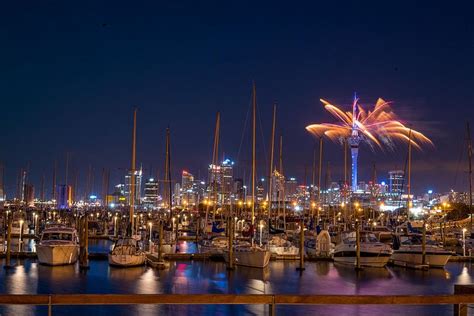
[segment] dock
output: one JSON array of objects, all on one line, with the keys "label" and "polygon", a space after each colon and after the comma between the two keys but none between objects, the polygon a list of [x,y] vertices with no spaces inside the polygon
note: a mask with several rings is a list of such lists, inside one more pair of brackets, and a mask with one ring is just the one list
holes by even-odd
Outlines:
[{"label": "dock", "polygon": [[160,269],[164,269],[169,268],[170,265],[169,262],[167,262],[163,260],[159,260],[157,254],[149,254],[149,252],[146,256],[146,264],[154,268]]}]

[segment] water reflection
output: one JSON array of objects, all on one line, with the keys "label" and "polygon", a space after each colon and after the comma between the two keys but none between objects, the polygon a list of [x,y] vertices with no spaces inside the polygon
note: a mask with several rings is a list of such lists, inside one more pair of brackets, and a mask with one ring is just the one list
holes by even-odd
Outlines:
[{"label": "water reflection", "polygon": [[471,275],[472,271],[472,266],[470,263],[464,265],[461,272],[456,279],[456,283],[459,284],[471,284],[473,283],[473,279]]},{"label": "water reflection", "polygon": [[[172,261],[168,270],[157,270],[147,267],[141,267],[125,269],[109,267],[107,260],[90,260],[90,270],[80,271],[77,265],[53,267],[39,265],[33,260],[28,259],[23,261],[13,261],[18,266],[11,270],[0,269],[0,288],[3,293],[25,294],[34,293],[137,293],[146,294],[169,293],[237,293],[260,294],[266,293],[321,294],[430,294],[453,293],[453,284],[460,283],[464,284],[473,282],[471,264],[449,263],[445,269],[432,269],[428,271],[422,271],[393,267],[385,269],[373,269],[367,268],[357,274],[353,267],[336,265],[330,262],[307,262],[305,271],[301,274],[296,269],[298,262],[288,261],[271,261],[267,269],[256,269],[237,266],[235,270],[227,271],[225,263],[208,261]],[[118,315],[194,314],[254,314],[259,315],[265,312],[268,307],[256,306],[247,307],[241,306],[122,306],[118,307],[61,308],[61,313],[69,316],[100,313]],[[382,309],[385,315],[415,312],[419,315],[434,310],[423,307],[394,307],[344,306],[327,306],[297,307],[279,308],[279,313],[363,314],[368,315],[379,314]],[[0,315],[34,315],[39,309],[30,306],[0,307]],[[436,306],[435,311],[439,314],[451,311],[449,306]]]}]

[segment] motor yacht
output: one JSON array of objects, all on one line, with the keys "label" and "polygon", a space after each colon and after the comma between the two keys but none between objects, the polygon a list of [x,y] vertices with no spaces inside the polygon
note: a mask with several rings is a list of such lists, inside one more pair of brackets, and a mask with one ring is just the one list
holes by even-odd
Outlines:
[{"label": "motor yacht", "polygon": [[[367,267],[384,267],[389,260],[392,253],[392,250],[390,246],[380,242],[372,232],[362,231],[360,234],[360,265]],[[343,233],[341,241],[335,248],[334,253],[334,262],[355,265],[357,259],[356,236],[356,232]]]},{"label": "motor yacht", "polygon": [[62,226],[54,226],[45,229],[41,235],[40,241],[36,246],[36,250],[39,263],[47,265],[60,265],[73,264],[77,261],[79,254],[79,244],[76,230],[73,228]]}]

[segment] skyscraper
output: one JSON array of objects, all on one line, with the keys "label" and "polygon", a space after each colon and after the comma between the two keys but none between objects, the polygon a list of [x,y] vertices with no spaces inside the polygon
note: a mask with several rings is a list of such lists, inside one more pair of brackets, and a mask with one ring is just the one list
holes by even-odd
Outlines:
[{"label": "skyscraper", "polygon": [[288,201],[296,198],[297,188],[297,183],[296,178],[289,178],[285,183],[285,196]]},{"label": "skyscraper", "polygon": [[144,192],[143,204],[148,207],[152,208],[157,206],[158,204],[159,192],[159,188],[157,179],[153,178],[149,178],[145,183]]},{"label": "skyscraper", "polygon": [[194,180],[194,176],[190,173],[183,169],[182,174],[181,187],[183,191],[186,191],[192,189]]},{"label": "skyscraper", "polygon": [[239,178],[236,178],[234,181],[233,190],[235,197],[236,200],[240,200],[244,201],[245,199],[245,194],[244,190],[243,179]]},{"label": "skyscraper", "polygon": [[233,170],[234,162],[229,159],[225,159],[220,165],[215,165],[211,164],[208,169],[209,175],[208,192],[214,192],[221,203],[230,198],[230,196],[233,191],[234,182],[233,181]]},{"label": "skyscraper", "polygon": [[72,187],[68,185],[58,185],[57,188],[57,193],[56,195],[58,200],[57,201],[57,205],[59,209],[69,209],[72,204]]},{"label": "skyscraper", "polygon": [[392,195],[400,195],[403,193],[404,179],[404,171],[402,170],[392,170],[394,171],[389,171],[389,193]]},{"label": "skyscraper", "polygon": [[[141,194],[142,172],[142,168],[136,170],[134,180],[135,178],[135,205],[140,204],[141,198]],[[128,171],[127,175],[125,177],[125,183],[124,194],[127,199],[127,205],[130,204],[131,184],[131,171]]]},{"label": "skyscraper", "polygon": [[275,170],[272,175],[272,195],[271,200],[274,201],[280,201],[282,200],[285,183],[285,177],[276,170]]},{"label": "skyscraper", "polygon": [[234,162],[229,159],[225,159],[222,163],[221,165],[222,181],[222,193],[224,194],[228,194],[232,193],[233,185],[233,170]]}]

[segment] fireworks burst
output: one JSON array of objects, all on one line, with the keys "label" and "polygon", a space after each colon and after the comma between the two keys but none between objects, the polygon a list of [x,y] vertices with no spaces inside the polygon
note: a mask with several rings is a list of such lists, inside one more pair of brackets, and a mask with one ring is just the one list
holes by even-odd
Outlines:
[{"label": "fireworks burst", "polygon": [[355,139],[366,142],[373,148],[376,146],[382,149],[386,147],[393,149],[396,141],[410,142],[415,148],[420,149],[422,144],[428,144],[433,145],[430,139],[425,136],[421,133],[406,126],[400,122],[390,106],[390,102],[385,101],[379,97],[372,111],[365,111],[358,102],[358,98],[354,98],[352,112],[345,112],[336,106],[322,99],[320,100],[324,105],[325,109],[338,119],[339,123],[333,123],[313,124],[306,127],[309,132],[320,137],[323,135],[334,141],[342,141],[345,139]]}]

